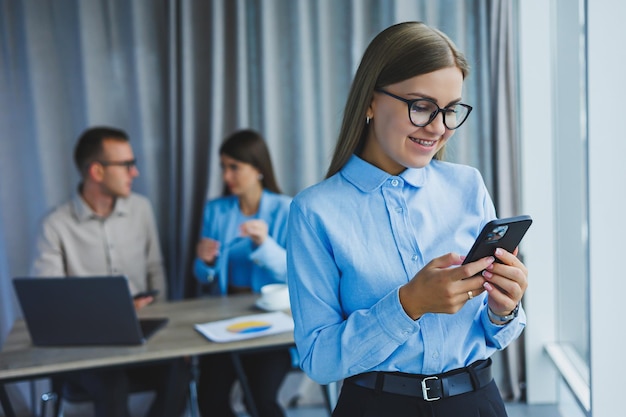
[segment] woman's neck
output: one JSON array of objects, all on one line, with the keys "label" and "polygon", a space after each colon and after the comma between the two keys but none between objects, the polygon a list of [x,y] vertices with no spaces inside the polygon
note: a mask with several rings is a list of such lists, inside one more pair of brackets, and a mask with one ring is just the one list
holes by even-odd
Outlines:
[{"label": "woman's neck", "polygon": [[239,196],[239,206],[241,211],[244,215],[249,216],[256,214],[258,211],[263,190],[261,187],[254,187],[254,188]]}]

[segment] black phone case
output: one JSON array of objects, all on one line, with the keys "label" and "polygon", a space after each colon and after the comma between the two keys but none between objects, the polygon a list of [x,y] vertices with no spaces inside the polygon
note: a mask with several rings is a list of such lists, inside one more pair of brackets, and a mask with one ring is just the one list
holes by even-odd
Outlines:
[{"label": "black phone case", "polygon": [[[527,215],[522,215],[513,217],[494,220],[485,225],[480,234],[469,251],[463,264],[473,262],[484,257],[494,255],[496,248],[503,248],[511,253],[519,244],[532,223],[531,217]],[[501,228],[506,227],[505,231]]]}]

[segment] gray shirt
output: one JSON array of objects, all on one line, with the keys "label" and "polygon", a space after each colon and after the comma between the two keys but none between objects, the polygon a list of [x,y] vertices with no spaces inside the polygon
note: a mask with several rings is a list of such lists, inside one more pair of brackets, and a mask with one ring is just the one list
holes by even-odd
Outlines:
[{"label": "gray shirt", "polygon": [[158,298],[165,299],[167,295],[164,269],[154,214],[149,201],[143,196],[133,193],[127,198],[118,198],[112,213],[106,219],[96,215],[78,193],[73,199],[56,208],[45,217],[36,247],[37,252],[32,271],[33,276],[45,277],[127,275],[131,294],[157,288],[160,292]]}]

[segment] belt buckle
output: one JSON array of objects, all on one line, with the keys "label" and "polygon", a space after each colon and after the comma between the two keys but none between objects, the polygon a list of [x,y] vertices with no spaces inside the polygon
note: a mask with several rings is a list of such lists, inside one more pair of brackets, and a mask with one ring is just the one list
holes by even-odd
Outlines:
[{"label": "belt buckle", "polygon": [[430,376],[423,379],[422,379],[421,383],[423,398],[426,401],[435,401],[440,399],[442,397],[435,397],[431,398],[428,396],[428,392],[432,389],[427,386],[426,381],[431,380],[436,380],[440,379],[436,376]]}]

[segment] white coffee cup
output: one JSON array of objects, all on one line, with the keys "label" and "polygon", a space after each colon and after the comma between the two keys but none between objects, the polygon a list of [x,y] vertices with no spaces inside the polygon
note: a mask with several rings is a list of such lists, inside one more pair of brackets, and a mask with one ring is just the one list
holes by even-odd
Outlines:
[{"label": "white coffee cup", "polygon": [[288,286],[285,284],[278,284],[268,284],[260,288],[261,295],[260,302],[264,307],[271,309],[286,309],[290,307],[289,298]]}]

